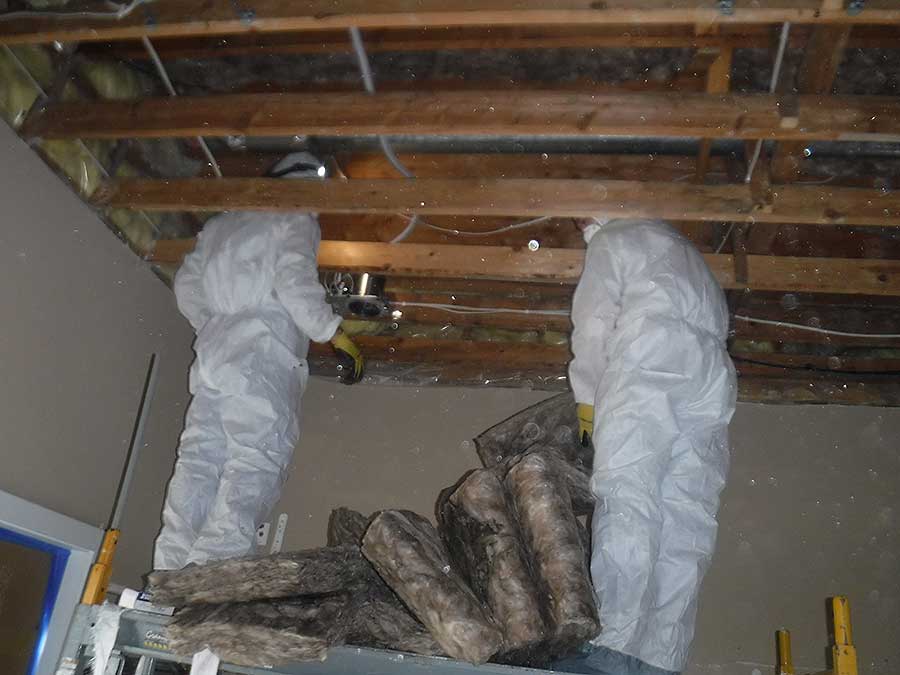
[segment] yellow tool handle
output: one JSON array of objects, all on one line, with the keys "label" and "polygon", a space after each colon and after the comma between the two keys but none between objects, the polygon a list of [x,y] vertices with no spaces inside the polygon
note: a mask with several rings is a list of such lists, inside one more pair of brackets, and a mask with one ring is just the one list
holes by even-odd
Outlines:
[{"label": "yellow tool handle", "polygon": [[778,660],[779,664],[778,671],[778,675],[794,675],[795,672],[792,657],[790,632],[784,629],[777,630],[777,638]]},{"label": "yellow tool handle", "polygon": [[832,648],[833,671],[835,675],[857,675],[858,671],[857,656],[856,650],[852,643],[852,631],[850,617],[849,600],[844,596],[837,596],[832,599],[832,608],[834,628],[834,644]]},{"label": "yellow tool handle", "polygon": [[105,598],[111,574],[113,557],[116,549],[120,533],[118,529],[111,529],[106,531],[97,559],[90,571],[82,598],[82,603],[90,605],[102,604]]}]

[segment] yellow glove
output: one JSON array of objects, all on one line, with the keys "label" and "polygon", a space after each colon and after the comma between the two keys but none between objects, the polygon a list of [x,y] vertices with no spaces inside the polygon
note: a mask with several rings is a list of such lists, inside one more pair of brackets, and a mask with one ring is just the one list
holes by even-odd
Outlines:
[{"label": "yellow glove", "polygon": [[340,367],[340,379],[342,383],[350,385],[362,380],[364,365],[364,361],[358,346],[342,331],[339,329],[330,342],[338,359]]},{"label": "yellow glove", "polygon": [[593,427],[594,406],[578,402],[577,407],[577,415],[579,427],[579,439],[582,445],[586,447],[590,445],[592,439]]}]

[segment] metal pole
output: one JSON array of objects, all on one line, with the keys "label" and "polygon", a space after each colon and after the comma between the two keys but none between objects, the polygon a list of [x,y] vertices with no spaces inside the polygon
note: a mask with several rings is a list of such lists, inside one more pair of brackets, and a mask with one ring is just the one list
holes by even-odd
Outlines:
[{"label": "metal pole", "polygon": [[109,529],[118,530],[133,475],[143,441],[144,428],[155,389],[158,372],[159,357],[154,353],[150,358],[149,366],[141,397],[139,412],[133,431],[125,466],[116,497],[113,514],[110,521]]}]

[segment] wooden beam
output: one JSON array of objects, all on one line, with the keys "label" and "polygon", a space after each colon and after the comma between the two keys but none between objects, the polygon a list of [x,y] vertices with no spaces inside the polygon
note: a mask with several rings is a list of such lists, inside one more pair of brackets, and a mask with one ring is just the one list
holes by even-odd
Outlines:
[{"label": "wooden beam", "polygon": [[99,207],[120,207],[156,211],[210,211],[235,210],[298,211],[348,213],[492,216],[630,217],[735,222],[769,222],[802,224],[900,226],[900,192],[823,186],[783,186],[762,195],[763,202],[757,201],[746,184],[700,185],[681,183],[547,179],[456,179],[287,181],[275,179],[225,179],[115,180],[103,186],[94,194],[93,201]]},{"label": "wooden beam", "polygon": [[[895,97],[799,97],[787,117],[777,96],[683,93],[593,93],[536,91],[523,98],[521,92],[474,92],[450,91],[439,93],[386,92],[375,95],[353,92],[286,94],[255,94],[145,99],[134,101],[76,102],[55,104],[28,122],[22,134],[50,139],[67,138],[177,137],[242,135],[259,137],[301,135],[358,136],[384,134],[446,135],[649,136],[797,140],[900,140],[900,104]],[[721,71],[729,62],[724,58],[716,67]]]},{"label": "wooden beam", "polygon": [[469,0],[420,0],[412,5],[404,0],[385,0],[374,7],[364,0],[244,0],[238,6],[229,0],[209,0],[199,5],[177,0],[158,0],[143,5],[118,20],[80,15],[39,17],[0,22],[0,43],[11,44],[129,39],[199,35],[220,35],[329,29],[372,28],[520,25],[671,24],[759,24],[783,23],[894,24],[900,22],[900,11],[893,0],[867,0],[865,11],[855,15],[839,9],[822,9],[821,0],[782,0],[761,5],[753,0],[736,0],[732,14],[723,13],[706,0],[607,0],[601,4],[588,0],[564,0],[550,5],[542,0],[520,0],[513,9],[506,0],[483,0],[475,4]]},{"label": "wooden beam", "polygon": [[[566,366],[571,357],[567,347],[537,343],[521,343],[372,336],[358,336],[356,340],[367,359],[367,369],[378,377],[415,385],[485,385],[557,391],[567,389]],[[847,372],[825,373],[771,369],[769,375],[759,375],[760,366],[738,362],[738,395],[740,401],[771,403],[812,403],[854,405],[900,405],[900,384],[894,376],[871,376]],[[335,377],[337,373],[331,350],[327,345],[310,344],[310,360],[313,373]]]},{"label": "wooden beam", "polygon": [[[719,95],[726,94],[730,88],[731,71],[733,51],[730,47],[711,50],[714,58],[707,72],[706,93],[713,95]],[[704,183],[710,166],[711,159],[712,139],[708,137],[702,140],[697,160],[696,180],[700,183]],[[701,53],[710,50],[700,50]]]},{"label": "wooden beam", "polygon": [[[632,48],[692,48],[726,46],[737,48],[765,48],[769,44],[768,26],[735,26],[721,35],[695,35],[689,26],[633,25],[595,25],[591,26],[505,26],[450,28],[367,30],[362,34],[369,53],[447,50],[489,50]],[[236,35],[223,38],[172,38],[155,40],[154,45],[163,59],[193,59],[270,54],[328,54],[349,52],[352,48],[346,31],[321,31],[313,33],[277,33]],[[99,43],[88,51],[92,57],[145,60],[149,58],[142,46],[133,42]],[[897,37],[889,27],[867,27],[862,36],[868,38],[867,46],[893,45]],[[793,35],[803,32],[802,26]]]},{"label": "wooden beam", "polygon": [[[578,250],[542,248],[534,251],[495,246],[429,245],[419,244],[390,244],[363,242],[323,241],[319,251],[319,267],[325,270],[357,272],[376,272],[388,276],[488,279],[534,282],[558,282],[571,285],[577,283],[582,270],[584,252]],[[900,261],[882,260],[747,256],[747,282],[741,285],[735,281],[733,256],[721,254],[705,254],[705,258],[713,274],[724,288],[747,288],[759,290],[900,296]],[[193,247],[193,240],[159,240],[149,258],[153,263],[178,263]]]},{"label": "wooden beam", "polygon": [[[770,27],[764,24],[750,25],[716,25],[719,31],[698,33],[689,25],[622,25],[576,26],[503,26],[448,28],[365,30],[362,35],[369,53],[449,50],[605,49],[626,48],[636,49],[695,48],[767,49],[771,42]],[[331,54],[348,52],[352,49],[346,30],[306,33],[252,33],[218,37],[163,38],[154,40],[154,46],[163,60],[282,54]],[[855,26],[848,47],[900,49],[900,35],[895,26]],[[91,57],[97,59],[115,58],[144,61],[149,58],[143,46],[133,41],[88,44],[82,49]],[[807,42],[810,26],[797,25],[791,29],[789,47],[803,48]]]},{"label": "wooden beam", "polygon": [[[482,178],[546,178],[601,179],[681,182],[690,178],[696,170],[696,157],[679,155],[616,154],[453,153],[397,153],[405,166],[418,178],[449,178],[465,176],[476,176]],[[330,168],[333,175],[355,179],[396,178],[399,174],[382,153],[340,153],[334,157],[334,164]],[[261,177],[282,158],[284,154],[258,154],[250,152],[231,152],[219,151],[216,156],[224,174],[230,177]],[[720,183],[728,181],[728,171],[725,157],[717,156],[712,158],[709,173]]]}]

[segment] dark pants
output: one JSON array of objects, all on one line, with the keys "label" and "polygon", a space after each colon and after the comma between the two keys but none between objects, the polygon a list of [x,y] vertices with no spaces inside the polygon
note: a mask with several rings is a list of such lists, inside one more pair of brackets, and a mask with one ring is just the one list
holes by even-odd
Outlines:
[{"label": "dark pants", "polygon": [[583,647],[579,653],[561,660],[552,665],[552,669],[557,672],[574,673],[585,675],[679,675],[650,665],[637,658],[603,647],[595,647],[588,644]]}]

